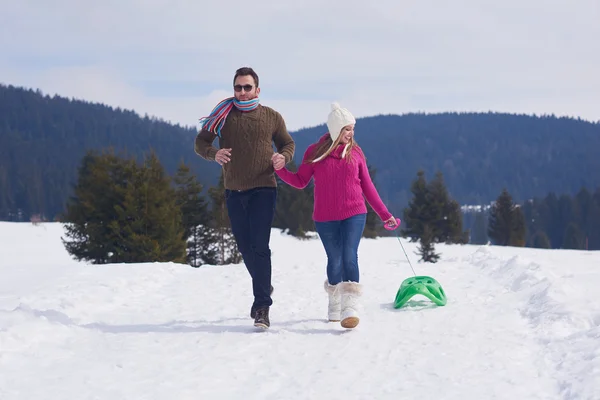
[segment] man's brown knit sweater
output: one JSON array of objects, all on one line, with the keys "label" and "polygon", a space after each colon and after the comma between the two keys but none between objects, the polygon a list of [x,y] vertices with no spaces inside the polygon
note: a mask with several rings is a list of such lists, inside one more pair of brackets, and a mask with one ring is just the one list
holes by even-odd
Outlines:
[{"label": "man's brown knit sweater", "polygon": [[[273,146],[274,142],[278,152],[285,157],[286,165],[293,157],[295,149],[295,144],[288,132],[284,121],[281,115],[269,107],[259,105],[255,110],[243,112],[233,107],[226,119],[221,131],[219,142],[220,148],[231,148],[231,160],[223,165],[224,185],[226,189],[235,190],[246,190],[258,187],[277,187],[271,158],[274,153]],[[195,139],[195,152],[206,160],[214,161],[217,150],[213,145],[216,134],[202,129]]]}]

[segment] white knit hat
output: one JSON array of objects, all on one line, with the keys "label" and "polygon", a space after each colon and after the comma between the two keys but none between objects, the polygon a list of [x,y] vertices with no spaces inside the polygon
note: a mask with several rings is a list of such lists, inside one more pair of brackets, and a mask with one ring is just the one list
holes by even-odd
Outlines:
[{"label": "white knit hat", "polygon": [[346,126],[357,123],[354,117],[346,108],[341,108],[337,102],[333,102],[331,106],[331,111],[328,117],[327,126],[331,137],[334,143],[340,134],[342,129]]},{"label": "white knit hat", "polygon": [[[312,162],[317,162],[323,159],[326,155],[333,147],[342,130],[345,126],[355,124],[356,121],[353,115],[346,109],[341,107],[336,101],[331,104],[331,111],[328,117],[327,125],[332,142],[330,149],[329,149],[319,157]],[[342,155],[342,159],[344,157],[349,147],[350,143],[348,143],[344,148]]]}]

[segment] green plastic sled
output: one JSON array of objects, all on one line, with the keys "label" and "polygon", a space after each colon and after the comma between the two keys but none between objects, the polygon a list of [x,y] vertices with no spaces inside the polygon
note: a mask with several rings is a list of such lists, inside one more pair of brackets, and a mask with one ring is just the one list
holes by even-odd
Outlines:
[{"label": "green plastic sled", "polygon": [[404,280],[401,285],[396,295],[394,303],[394,308],[399,308],[406,304],[412,297],[419,294],[425,296],[438,306],[444,306],[447,301],[444,291],[439,283],[434,278],[427,276],[416,276]]}]

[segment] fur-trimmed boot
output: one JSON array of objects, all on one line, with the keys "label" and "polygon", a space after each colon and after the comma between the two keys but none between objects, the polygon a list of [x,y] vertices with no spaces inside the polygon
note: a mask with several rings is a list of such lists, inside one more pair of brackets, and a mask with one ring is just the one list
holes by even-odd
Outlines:
[{"label": "fur-trimmed boot", "polygon": [[359,299],[362,294],[362,285],[356,282],[342,282],[339,284],[341,293],[341,326],[345,328],[353,328],[357,326],[359,322]]},{"label": "fur-trimmed boot", "polygon": [[341,319],[341,300],[340,285],[330,285],[328,281],[329,280],[325,280],[324,285],[325,290],[329,296],[328,307],[328,318],[330,322],[339,322]]}]

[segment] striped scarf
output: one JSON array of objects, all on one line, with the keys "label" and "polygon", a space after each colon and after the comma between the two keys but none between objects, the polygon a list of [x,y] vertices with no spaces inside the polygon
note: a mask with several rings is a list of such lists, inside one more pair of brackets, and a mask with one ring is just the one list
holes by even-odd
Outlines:
[{"label": "striped scarf", "polygon": [[205,128],[206,130],[211,131],[221,137],[221,130],[229,113],[234,106],[241,111],[250,111],[256,109],[259,104],[259,97],[245,101],[240,101],[233,97],[225,99],[218,104],[208,116],[200,119],[200,125],[201,129]]}]

